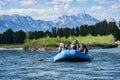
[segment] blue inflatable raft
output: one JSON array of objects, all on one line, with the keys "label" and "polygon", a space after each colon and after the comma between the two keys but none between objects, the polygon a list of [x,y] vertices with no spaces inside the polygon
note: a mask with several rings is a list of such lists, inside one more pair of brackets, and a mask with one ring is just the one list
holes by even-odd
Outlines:
[{"label": "blue inflatable raft", "polygon": [[67,50],[63,51],[59,53],[55,56],[53,60],[55,61],[53,62],[60,61],[91,61],[92,59],[92,57],[77,50]]}]

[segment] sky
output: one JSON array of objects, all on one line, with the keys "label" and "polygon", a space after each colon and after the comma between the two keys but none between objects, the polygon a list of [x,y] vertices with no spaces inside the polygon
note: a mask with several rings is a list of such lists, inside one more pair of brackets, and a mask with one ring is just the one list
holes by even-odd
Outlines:
[{"label": "sky", "polygon": [[120,21],[120,0],[0,0],[0,15],[7,15],[18,14],[24,16],[30,16],[35,19],[39,19],[48,21],[49,20],[54,20],[58,17],[62,16],[63,15],[75,15],[79,13],[81,13],[85,11],[86,13],[91,15],[92,16],[100,20],[105,20],[103,19],[111,20],[109,19],[113,18],[118,21]]}]

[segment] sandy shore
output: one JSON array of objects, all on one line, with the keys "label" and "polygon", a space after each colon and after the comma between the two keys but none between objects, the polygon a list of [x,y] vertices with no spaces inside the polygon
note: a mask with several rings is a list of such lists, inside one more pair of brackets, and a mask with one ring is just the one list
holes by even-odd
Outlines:
[{"label": "sandy shore", "polygon": [[0,48],[0,50],[23,50],[23,48]]}]

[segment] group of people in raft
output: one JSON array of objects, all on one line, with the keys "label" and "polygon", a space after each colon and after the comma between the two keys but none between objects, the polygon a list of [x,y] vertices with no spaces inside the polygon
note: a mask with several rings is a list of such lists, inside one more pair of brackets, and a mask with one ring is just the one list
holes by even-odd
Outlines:
[{"label": "group of people in raft", "polygon": [[[83,53],[88,54],[88,50],[86,46],[84,44],[80,44],[79,45],[78,40],[76,40],[72,42],[70,46],[70,49],[73,49],[78,50]],[[58,48],[58,52],[60,53],[62,51],[69,49],[67,44],[61,43],[60,44]]]}]

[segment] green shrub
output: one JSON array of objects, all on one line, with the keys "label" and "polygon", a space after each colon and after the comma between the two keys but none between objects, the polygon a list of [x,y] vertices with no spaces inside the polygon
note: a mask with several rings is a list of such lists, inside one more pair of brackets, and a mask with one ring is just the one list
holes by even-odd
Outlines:
[{"label": "green shrub", "polygon": [[24,44],[24,49],[34,48],[43,47],[51,48],[51,47],[55,48],[56,47],[60,45],[58,44],[62,42],[69,45],[76,39],[80,42],[78,43],[82,43],[87,45],[88,46],[96,46],[100,45],[104,46],[108,46],[112,45],[115,41],[115,37],[114,39],[113,35],[100,36],[101,35],[96,36],[88,35],[86,36],[81,36],[77,37],[75,36],[71,36],[67,38],[63,37],[61,38],[57,36],[56,38],[51,38],[48,36],[44,38],[36,39],[38,40],[35,39],[31,40],[27,40]]}]

